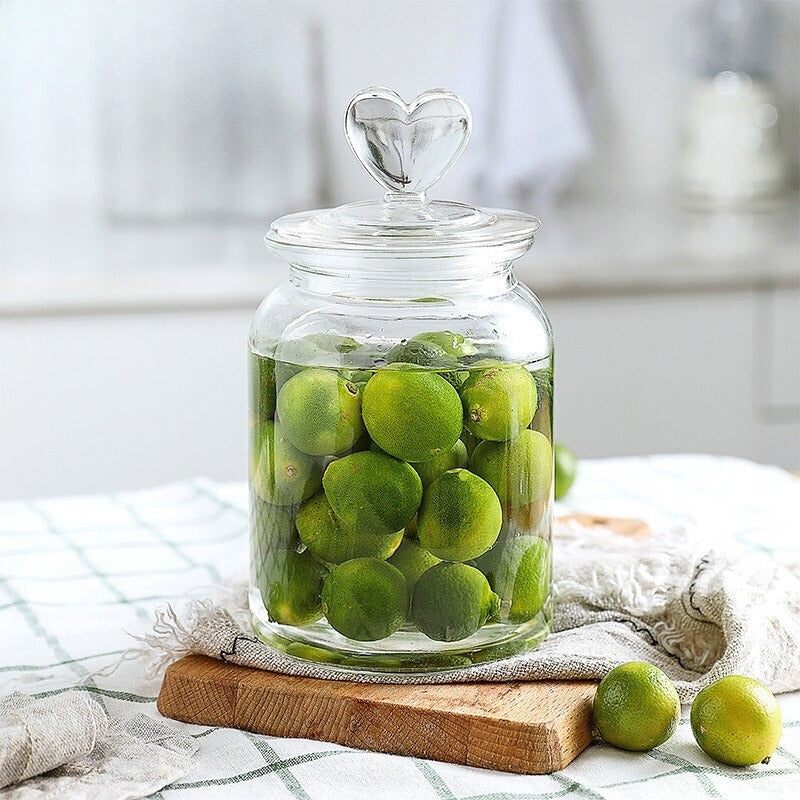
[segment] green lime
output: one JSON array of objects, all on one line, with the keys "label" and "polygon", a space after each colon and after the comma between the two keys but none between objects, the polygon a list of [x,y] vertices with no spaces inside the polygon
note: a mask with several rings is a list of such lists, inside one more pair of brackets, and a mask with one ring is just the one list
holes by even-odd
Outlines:
[{"label": "green lime", "polygon": [[433,343],[413,340],[396,345],[386,353],[385,360],[387,364],[399,363],[446,369],[458,367],[458,362],[456,358],[446,353],[444,349],[438,345]]},{"label": "green lime", "polygon": [[458,468],[466,468],[468,460],[466,444],[458,438],[450,449],[442,451],[429,460],[415,463],[413,467],[420,476],[423,488],[429,486],[435,479],[448,470]]},{"label": "green lime", "polygon": [[254,489],[263,500],[280,505],[288,505],[300,503],[318,490],[321,484],[322,472],[318,464],[291,444],[280,426],[271,421],[259,423],[253,430],[250,479]]},{"label": "green lime", "polygon": [[549,440],[537,431],[526,429],[509,442],[483,441],[476,447],[470,459],[470,469],[489,483],[497,494],[504,508],[519,508],[530,504],[549,493],[552,477],[552,450]]},{"label": "green lime", "polygon": [[411,590],[422,574],[431,567],[440,562],[440,559],[430,553],[412,539],[404,538],[395,552],[389,557],[388,562],[398,568],[404,575]]},{"label": "green lime", "polygon": [[448,331],[433,331],[416,335],[409,341],[429,343],[440,348],[448,355],[457,359],[473,355],[478,352],[476,346],[462,335]]},{"label": "green lime", "polygon": [[249,369],[250,391],[251,395],[250,406],[255,421],[266,421],[274,419],[276,395],[275,363],[273,359],[250,352],[249,357],[250,365]]},{"label": "green lime", "polygon": [[408,369],[380,369],[369,381],[364,389],[362,408],[364,421],[373,441],[387,453],[408,462],[428,461],[442,451],[450,449],[459,437],[462,427],[462,410],[458,394],[451,384],[439,375],[424,370]]},{"label": "green lime", "polygon": [[383,453],[372,451],[361,451],[334,461],[326,468],[323,478],[324,491],[337,517],[346,528],[358,529],[374,534],[389,534],[403,529],[417,513],[422,497],[422,484],[419,476],[411,465]]},{"label": "green lime", "polygon": [[781,710],[773,694],[759,682],[751,678],[742,676],[729,676],[718,680],[700,691],[692,705],[690,719],[692,731],[698,744],[707,755],[719,762],[734,766],[747,766],[768,761],[778,746],[782,731],[782,717]]},{"label": "green lime", "polygon": [[490,584],[505,602],[509,603],[507,617],[509,622],[518,623],[529,621],[542,609],[550,594],[552,571],[550,549],[546,541],[538,537],[522,536],[512,540],[500,555],[495,572],[495,580]]},{"label": "green lime", "polygon": [[347,381],[331,370],[313,368],[304,370],[288,380],[280,389],[277,400],[277,413],[286,436],[300,451],[313,455],[327,455],[339,453],[349,449],[357,442],[364,432],[361,414],[361,392],[356,385]]},{"label": "green lime", "polygon": [[461,388],[465,424],[469,431],[481,439],[496,441],[510,440],[530,425],[537,407],[537,390],[535,380],[523,365],[495,365],[472,373]]},{"label": "green lime", "polygon": [[489,549],[497,539],[502,525],[502,509],[495,493],[487,482],[465,469],[455,469],[446,472],[433,482],[425,491],[417,518],[417,534],[420,544],[436,556],[447,561],[463,562],[478,557]]},{"label": "green lime", "polygon": [[308,552],[298,553],[290,549],[276,555],[262,590],[262,594],[270,619],[281,624],[299,626],[314,622],[322,616],[321,594],[325,570]]},{"label": "green lime", "polygon": [[376,641],[387,637],[399,629],[405,621],[409,600],[406,578],[397,568],[383,561],[372,558],[355,558],[335,567],[325,579],[322,594],[322,607],[329,624],[342,635],[358,641]]},{"label": "green lime", "polygon": [[666,675],[658,668],[645,662],[628,662],[611,670],[598,686],[593,708],[594,725],[604,741],[621,749],[635,751],[646,751],[661,745],[670,738],[676,729],[680,718],[680,702],[675,687]]},{"label": "green lime", "polygon": [[555,499],[559,500],[567,494],[575,479],[577,470],[577,458],[574,452],[565,445],[558,443],[554,445],[555,479]]},{"label": "green lime", "polygon": [[390,533],[376,533],[369,529],[347,527],[337,518],[324,493],[321,492],[308,500],[301,506],[296,515],[296,525],[301,541],[315,557],[328,564],[338,564],[356,557],[371,557],[379,559],[386,559],[396,550],[403,538],[403,529]]},{"label": "green lime", "polygon": [[411,606],[411,616],[414,623],[425,635],[434,640],[451,642],[466,638],[476,632],[499,608],[499,597],[492,591],[486,578],[479,570],[466,564],[442,562],[427,570],[417,581],[413,590]]}]

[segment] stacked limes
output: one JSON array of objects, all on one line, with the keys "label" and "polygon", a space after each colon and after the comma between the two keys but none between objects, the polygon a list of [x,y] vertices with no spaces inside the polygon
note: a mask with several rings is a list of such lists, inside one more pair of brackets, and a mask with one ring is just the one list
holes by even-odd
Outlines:
[{"label": "stacked limes", "polygon": [[335,631],[352,640],[371,641],[388,637],[407,623],[434,640],[452,642],[467,639],[488,623],[520,624],[532,620],[546,606],[551,578],[549,545],[538,533],[544,530],[552,491],[553,459],[549,433],[531,427],[539,405],[537,382],[525,366],[478,358],[477,347],[461,334],[435,330],[398,343],[384,354],[381,368],[367,362],[364,346],[346,336],[314,335],[279,346],[280,359],[252,356],[253,408],[251,483],[253,488],[253,571],[271,620],[287,625],[308,625],[323,615]]}]

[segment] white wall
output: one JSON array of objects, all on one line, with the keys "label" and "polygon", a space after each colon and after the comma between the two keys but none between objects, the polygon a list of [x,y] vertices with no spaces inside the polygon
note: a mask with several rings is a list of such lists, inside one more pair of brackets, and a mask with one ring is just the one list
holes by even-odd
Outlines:
[{"label": "white wall", "polygon": [[[102,112],[98,98],[110,77],[103,69],[102,46],[114,19],[113,9],[131,6],[114,0],[6,0],[0,3],[0,52],[3,56],[0,84],[0,208],[34,210],[96,209],[102,201]],[[689,70],[683,50],[688,14],[699,0],[563,0],[577,31],[577,48],[585,54],[586,92],[598,148],[596,156],[581,176],[582,189],[643,194],[667,192],[673,183],[678,114]],[[318,24],[322,32],[325,123],[317,126],[327,139],[334,201],[376,196],[373,184],[356,163],[341,134],[341,119],[348,100],[365,85],[385,84],[410,97],[431,86],[450,86],[469,96],[473,87],[464,84],[465,68],[476,38],[486,33],[477,29],[476,14],[480,0],[274,0],[229,0],[237,19],[253,18],[254,36],[266,36],[269,9],[279,7],[301,25]],[[779,58],[778,81],[787,118],[786,137],[790,157],[797,161],[798,101],[797,63],[800,56],[800,5],[792,0],[777,0],[787,22],[783,40],[774,45]],[[255,60],[258,50],[249,39],[242,47],[243,58],[252,58],[253,85],[250,89],[254,101],[268,90],[259,84],[263,64]],[[436,190],[443,196],[463,197],[463,176],[456,169]],[[209,0],[194,0],[196,25],[208,23],[215,4]],[[302,94],[305,75],[295,75],[292,87]],[[244,25],[221,32],[231,36],[248,28]],[[238,82],[247,74],[246,63],[236,72]],[[269,131],[263,131],[264,147],[269,148]]]}]

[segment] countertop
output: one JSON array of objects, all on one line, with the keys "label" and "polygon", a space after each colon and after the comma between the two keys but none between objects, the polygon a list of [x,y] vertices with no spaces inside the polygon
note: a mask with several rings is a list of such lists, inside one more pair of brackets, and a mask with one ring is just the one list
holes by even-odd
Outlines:
[{"label": "countertop", "polygon": [[[151,222],[102,222],[89,217],[49,220],[5,216],[0,222],[0,317],[214,308],[254,308],[265,294],[286,275],[286,265],[266,253],[262,240],[267,224],[261,221],[237,222],[196,221],[171,224]],[[800,287],[800,207],[795,195],[757,213],[714,213],[684,210],[665,200],[582,202],[557,207],[542,215],[543,223],[532,251],[516,263],[516,275],[543,298],[628,295],[674,292],[738,291],[755,289]]]}]

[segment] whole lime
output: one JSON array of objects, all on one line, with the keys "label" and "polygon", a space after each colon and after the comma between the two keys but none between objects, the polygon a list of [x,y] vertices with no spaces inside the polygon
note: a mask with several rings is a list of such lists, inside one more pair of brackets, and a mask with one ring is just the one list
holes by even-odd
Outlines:
[{"label": "whole lime", "polygon": [[479,438],[494,441],[510,440],[530,425],[537,407],[537,390],[535,380],[523,365],[491,365],[485,369],[472,372],[461,388],[465,424],[469,431]]},{"label": "whole lime", "polygon": [[271,568],[265,578],[262,594],[270,619],[281,624],[299,626],[314,622],[322,616],[321,594],[325,569],[307,552],[300,553],[291,550],[282,552],[274,558]]},{"label": "whole lime", "polygon": [[507,442],[483,441],[476,447],[470,459],[470,470],[488,482],[496,492],[504,508],[511,509],[527,506],[548,494],[551,484],[553,467],[551,446],[547,437],[537,431],[525,429],[516,438]]},{"label": "whole lime", "polygon": [[405,621],[409,602],[409,595],[406,579],[397,568],[383,561],[372,558],[357,558],[345,562],[334,568],[325,579],[322,594],[322,609],[330,625],[337,631],[348,638],[360,641],[376,641],[387,637],[399,629]]},{"label": "whole lime", "polygon": [[367,383],[363,393],[362,414],[372,440],[387,453],[408,462],[422,462],[432,458],[442,451],[450,449],[459,437],[462,427],[462,410],[458,394],[451,384],[439,375],[420,369],[396,369],[386,368],[378,371]]},{"label": "whole lime", "polygon": [[252,487],[263,500],[280,505],[288,505],[300,503],[319,489],[322,478],[322,470],[314,460],[294,447],[285,435],[282,427],[270,420],[257,425],[252,432],[250,478]]},{"label": "whole lime", "polygon": [[520,536],[510,541],[498,556],[491,583],[492,587],[500,596],[504,604],[508,606],[507,616],[508,622],[519,623],[529,621],[543,608],[550,594],[552,571],[550,549],[546,541],[536,536]]},{"label": "whole lime", "polygon": [[425,635],[434,640],[451,642],[466,638],[476,632],[498,610],[500,599],[491,589],[486,577],[477,569],[466,564],[442,562],[425,571],[414,586],[411,605],[411,616],[414,623]]},{"label": "whole lime", "polygon": [[751,678],[742,676],[729,676],[718,680],[700,691],[692,705],[690,717],[691,727],[696,741],[706,754],[717,761],[734,766],[747,766],[767,761],[777,748],[782,732],[782,716],[780,708],[773,694],[759,682]]},{"label": "whole lime", "polygon": [[311,455],[328,455],[340,453],[351,448],[365,432],[361,416],[361,392],[356,385],[345,380],[334,371],[314,368],[302,371],[284,383],[277,396],[277,413],[286,436],[298,450]]},{"label": "whole lime", "polygon": [[418,462],[412,465],[421,478],[423,488],[427,487],[443,473],[451,469],[467,467],[468,460],[466,444],[459,438],[450,449],[442,451],[432,458],[426,461]]},{"label": "whole lime", "polygon": [[680,717],[680,702],[674,686],[667,676],[659,668],[644,662],[628,662],[611,670],[599,684],[593,706],[594,725],[604,741],[619,748],[634,751],[645,751],[661,745],[671,737],[677,727]]},{"label": "whole lime", "polygon": [[433,367],[437,369],[446,369],[458,367],[458,362],[456,358],[446,353],[444,349],[437,344],[430,342],[413,340],[396,345],[386,353],[385,360],[388,364],[396,363],[413,364],[421,366]]},{"label": "whole lime", "polygon": [[316,558],[328,564],[338,564],[356,557],[371,557],[385,560],[396,550],[403,538],[403,530],[389,533],[376,533],[369,529],[347,527],[337,518],[324,493],[320,492],[305,502],[298,510],[295,522],[301,541]]},{"label": "whole lime", "polygon": [[577,471],[577,458],[574,452],[564,444],[556,443],[554,447],[555,479],[555,499],[559,500],[568,493],[575,479]]},{"label": "whole lime", "polygon": [[406,578],[410,589],[412,589],[416,582],[423,573],[436,564],[440,563],[440,559],[433,555],[412,539],[404,538],[393,554],[389,557],[388,562],[398,568]]},{"label": "whole lime", "polygon": [[471,356],[477,353],[477,348],[471,341],[461,334],[456,333],[449,331],[432,331],[416,335],[410,340],[433,344],[439,347],[447,354],[457,359],[462,357]]},{"label": "whole lime", "polygon": [[417,517],[417,535],[421,545],[436,556],[447,561],[462,562],[475,558],[486,552],[496,541],[502,526],[502,510],[496,494],[489,484],[481,478],[464,469],[455,469],[446,472],[434,481],[425,491]]},{"label": "whole lime", "polygon": [[370,450],[354,453],[332,462],[326,468],[323,478],[323,485],[326,496],[334,512],[345,527],[377,534],[389,534],[403,529],[417,513],[422,497],[422,484],[419,476],[412,466],[384,453]]}]

